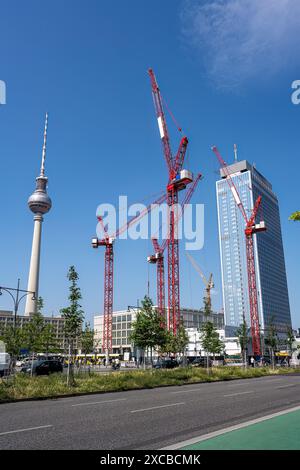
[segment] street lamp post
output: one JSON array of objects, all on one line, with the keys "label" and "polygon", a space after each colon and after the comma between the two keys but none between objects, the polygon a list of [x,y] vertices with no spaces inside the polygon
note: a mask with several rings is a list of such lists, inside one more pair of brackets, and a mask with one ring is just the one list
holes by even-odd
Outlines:
[{"label": "street lamp post", "polygon": [[[21,300],[30,294],[32,294],[32,301],[36,300],[35,293],[36,292],[20,289],[20,279],[18,279],[17,288],[18,289],[2,286],[0,286],[0,295],[2,295],[4,291],[8,293],[11,297],[13,301],[14,307],[14,320],[13,324],[14,336],[14,341],[16,341],[16,337],[17,317],[18,311]],[[12,365],[12,369],[14,369],[15,360],[15,356],[13,359]],[[23,295],[19,296],[21,292]],[[16,345],[17,344],[15,344],[14,349]]]},{"label": "street lamp post", "polygon": [[[36,300],[35,293],[36,292],[20,289],[20,279],[18,279],[17,288],[18,289],[8,287],[0,286],[0,295],[3,295],[2,291],[4,291],[8,293],[11,297],[13,301],[14,305],[14,329],[16,328],[18,311],[21,300],[27,296],[27,295],[32,294],[32,300],[34,301]],[[14,296],[13,292],[17,292]],[[20,296],[20,293],[24,294]]]},{"label": "street lamp post", "polygon": [[[133,344],[132,343],[131,348],[133,353],[136,353],[136,362],[137,368],[139,368],[140,354],[140,349],[138,348]],[[131,310],[135,311],[140,309],[139,302],[139,300],[137,300],[137,306],[128,305],[127,310],[127,312],[130,312]],[[135,350],[136,347],[136,352]],[[139,350],[139,355],[138,353]]]}]

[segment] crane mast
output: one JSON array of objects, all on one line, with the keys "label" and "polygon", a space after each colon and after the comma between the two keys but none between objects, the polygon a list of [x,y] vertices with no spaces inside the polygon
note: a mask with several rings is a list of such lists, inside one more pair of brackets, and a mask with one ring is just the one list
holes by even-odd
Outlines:
[{"label": "crane mast", "polygon": [[107,359],[110,352],[112,352],[112,326],[113,304],[113,292],[114,258],[114,253],[113,246],[115,239],[132,225],[138,222],[143,217],[152,210],[155,205],[160,204],[166,200],[166,196],[165,194],[151,204],[148,205],[145,209],[135,216],[131,218],[128,222],[118,229],[114,235],[110,236],[107,231],[104,225],[103,219],[100,215],[98,219],[105,237],[100,240],[96,237],[92,239],[92,247],[97,248],[100,246],[105,246],[105,256],[104,279],[104,300],[103,323],[102,351],[105,351]]},{"label": "crane mast", "polygon": [[176,334],[180,320],[180,300],[179,277],[179,245],[176,230],[176,224],[174,210],[177,206],[178,202],[178,192],[186,188],[187,185],[193,181],[193,177],[191,172],[182,169],[188,143],[187,137],[182,137],[175,157],[173,157],[170,144],[170,140],[164,111],[162,97],[153,70],[149,68],[148,72],[150,77],[153,98],[158,124],[164,155],[168,170],[167,199],[168,209],[168,266],[167,270],[168,278],[168,324],[174,335]]},{"label": "crane mast", "polygon": [[[154,255],[148,256],[147,261],[152,264],[156,264],[157,268],[157,301],[158,311],[160,315],[165,316],[165,291],[164,268],[164,252],[168,242],[168,239],[165,239],[161,245],[159,245],[157,238],[152,238],[152,241],[154,249]],[[190,201],[199,181],[202,176],[199,172],[196,177],[192,184],[187,191],[184,199],[181,205],[181,211],[175,221],[177,226],[179,221],[183,215],[185,207]],[[170,319],[168,315],[168,327],[170,324]]]}]

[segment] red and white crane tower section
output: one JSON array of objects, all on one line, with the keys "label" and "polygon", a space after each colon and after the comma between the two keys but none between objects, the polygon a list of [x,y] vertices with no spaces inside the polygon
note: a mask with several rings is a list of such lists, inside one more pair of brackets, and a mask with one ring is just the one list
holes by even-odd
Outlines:
[{"label": "red and white crane tower section", "polygon": [[252,212],[249,218],[248,217],[236,187],[226,164],[215,145],[212,149],[219,161],[220,165],[224,172],[235,202],[241,212],[246,224],[245,230],[246,246],[247,269],[250,311],[251,330],[253,354],[257,356],[261,356],[260,331],[259,318],[257,294],[256,277],[255,263],[253,239],[253,235],[259,232],[266,230],[265,222],[261,221],[257,225],[255,222],[262,199],[262,197],[258,196],[253,208]]},{"label": "red and white crane tower section", "polygon": [[[152,241],[154,249],[154,254],[147,257],[147,261],[152,264],[156,264],[157,268],[157,301],[158,311],[161,316],[165,318],[165,289],[164,266],[164,251],[168,242],[166,238],[160,246],[157,238],[152,238]],[[202,175],[199,173],[196,177],[192,184],[189,188],[181,205],[181,210],[178,216],[175,221],[176,226],[183,215],[185,207],[189,203],[199,181]]]},{"label": "red and white crane tower section", "polygon": [[109,235],[104,224],[103,218],[99,215],[98,219],[104,234],[104,238],[100,239],[96,237],[92,239],[92,247],[97,248],[100,246],[105,246],[105,258],[104,281],[104,297],[103,328],[102,351],[105,351],[107,356],[112,350],[112,326],[113,304],[113,283],[114,261],[114,253],[113,246],[115,239],[116,239],[131,226],[136,223],[158,205],[166,201],[167,196],[164,194],[157,200],[150,204],[142,211],[117,230],[114,235]]},{"label": "red and white crane tower section", "polygon": [[[187,185],[193,181],[193,176],[191,172],[182,169],[188,143],[187,137],[182,137],[176,155],[172,155],[169,136],[163,106],[162,98],[153,70],[149,68],[148,72],[150,77],[154,103],[164,155],[168,170],[167,199],[167,203],[169,207],[168,236],[168,324],[174,335],[176,334],[180,320],[180,302],[179,279],[179,245],[176,230],[175,212],[178,202],[178,192],[186,188]],[[182,129],[178,128],[179,132]]]}]

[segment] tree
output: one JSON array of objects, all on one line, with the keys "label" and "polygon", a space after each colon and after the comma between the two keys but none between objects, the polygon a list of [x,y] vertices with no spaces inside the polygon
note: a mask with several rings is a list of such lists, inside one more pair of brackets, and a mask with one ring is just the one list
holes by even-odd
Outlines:
[{"label": "tree", "polygon": [[59,351],[60,350],[57,337],[54,330],[54,326],[50,324],[46,324],[43,330],[41,340],[43,353],[44,351],[46,355],[47,358],[49,354],[50,353],[54,353]]},{"label": "tree", "polygon": [[90,328],[90,323],[86,323],[85,325],[85,329],[82,331],[81,336],[81,349],[83,354],[90,354],[93,352],[94,348],[94,330]]},{"label": "tree", "polygon": [[32,355],[35,353],[42,352],[42,337],[45,325],[43,317],[39,312],[33,314],[31,319],[23,327],[24,345],[29,351]]},{"label": "tree", "polygon": [[71,265],[67,274],[67,277],[70,282],[69,290],[69,294],[68,298],[70,302],[68,307],[66,307],[60,310],[63,318],[65,319],[64,332],[68,345],[69,358],[68,377],[68,384],[69,382],[69,377],[71,372],[72,383],[74,383],[73,372],[70,362],[73,352],[75,345],[76,340],[80,336],[83,320],[83,311],[79,302],[82,297],[80,289],[77,284],[79,277],[74,266]]},{"label": "tree", "polygon": [[5,344],[5,348],[7,353],[12,357],[16,358],[20,353],[20,349],[23,347],[24,343],[24,335],[22,329],[19,327],[15,327],[11,325],[7,326],[1,330],[0,335],[0,340],[2,340]]},{"label": "tree", "polygon": [[175,351],[177,347],[175,343],[176,339],[172,331],[165,330],[165,341],[160,345],[159,350],[160,353],[169,355]]},{"label": "tree", "polygon": [[221,353],[224,349],[224,343],[220,340],[219,335],[212,321],[207,321],[203,323],[200,329],[201,344],[206,353],[207,359],[207,372],[209,372],[209,354],[213,354],[214,356]]},{"label": "tree", "polygon": [[292,356],[294,348],[293,347],[295,339],[294,335],[293,330],[289,324],[287,327],[286,335],[287,334],[286,340],[288,347],[289,353],[290,351],[290,356]]},{"label": "tree", "polygon": [[186,347],[189,343],[189,338],[187,333],[182,323],[181,323],[177,329],[177,333],[175,336],[172,331],[165,331],[165,340],[163,344],[159,348],[160,353],[164,353],[169,355],[172,353],[181,353],[185,358]]},{"label": "tree", "polygon": [[166,342],[166,333],[164,321],[158,311],[153,306],[152,300],[147,296],[145,296],[142,302],[142,308],[137,314],[136,320],[132,324],[131,341],[139,348],[145,350],[150,349],[151,364],[152,362],[152,354],[154,349],[161,348]]},{"label": "tree", "polygon": [[203,300],[204,304],[204,314],[205,320],[199,330],[200,334],[202,347],[206,353],[207,363],[207,371],[209,374],[209,354],[213,354],[214,356],[221,353],[224,349],[224,344],[220,339],[218,334],[216,328],[211,320],[212,316],[212,308],[208,298],[205,296]]},{"label": "tree", "polygon": [[31,354],[39,352],[42,352],[42,336],[45,326],[44,319],[42,315],[42,311],[44,304],[43,300],[40,296],[37,301],[37,312],[33,314],[30,320],[25,324],[23,328],[24,340],[24,344]]},{"label": "tree", "polygon": [[189,337],[184,327],[183,323],[181,323],[177,329],[177,333],[173,340],[174,347],[173,352],[182,354],[184,359],[184,363],[185,365],[186,352],[186,348],[189,343]]},{"label": "tree", "polygon": [[238,340],[239,345],[240,343],[242,359],[244,363],[244,367],[247,367],[247,353],[249,338],[248,331],[248,327],[244,316],[243,321],[244,322],[240,325],[236,331],[236,333]]},{"label": "tree", "polygon": [[300,221],[300,211],[297,211],[292,214],[291,215],[289,218],[289,220],[298,221]]},{"label": "tree", "polygon": [[265,341],[265,342],[269,349],[272,361],[272,366],[274,370],[275,367],[275,350],[277,349],[278,343],[278,335],[276,326],[274,322],[274,316],[272,316],[270,320],[270,322],[267,329],[267,335]]}]

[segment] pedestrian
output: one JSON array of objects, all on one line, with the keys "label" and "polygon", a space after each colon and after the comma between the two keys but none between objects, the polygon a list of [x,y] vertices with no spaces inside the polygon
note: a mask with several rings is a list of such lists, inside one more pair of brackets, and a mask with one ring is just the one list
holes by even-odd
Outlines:
[{"label": "pedestrian", "polygon": [[254,365],[255,361],[253,356],[251,356],[250,361],[252,367],[254,367]]}]

